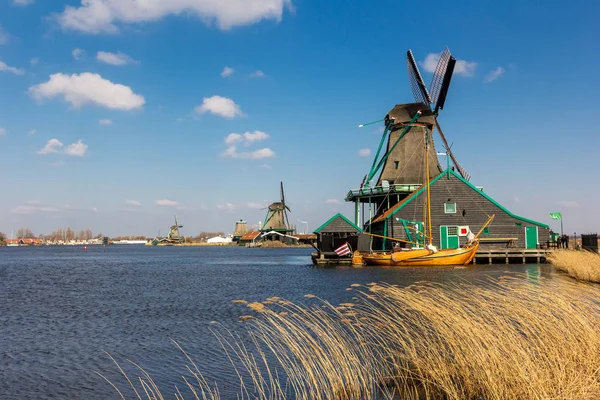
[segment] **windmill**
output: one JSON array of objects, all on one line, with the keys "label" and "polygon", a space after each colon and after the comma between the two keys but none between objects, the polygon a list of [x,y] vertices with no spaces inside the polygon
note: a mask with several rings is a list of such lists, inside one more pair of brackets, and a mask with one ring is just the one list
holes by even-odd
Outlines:
[{"label": "windmill", "polygon": [[267,214],[261,232],[269,232],[274,231],[285,235],[293,232],[289,223],[288,212],[292,212],[285,202],[285,195],[282,181],[280,184],[280,201],[273,203],[267,207]]},{"label": "windmill", "polygon": [[416,102],[425,104],[429,112],[433,105],[433,118],[435,127],[438,131],[442,140],[446,152],[462,177],[467,180],[470,180],[470,176],[462,166],[458,162],[452,151],[437,119],[438,112],[443,109],[454,69],[455,68],[456,60],[451,54],[447,46],[440,56],[439,60],[433,74],[434,74],[428,91],[418,68],[411,50],[407,50],[407,60],[409,80],[412,92]]},{"label": "windmill", "polygon": [[178,220],[177,222],[177,217],[175,214],[174,218],[175,220],[175,224],[171,226],[169,232],[168,237],[169,241],[174,242],[182,242],[184,238],[180,235],[179,228],[183,228],[183,225],[179,225]]}]

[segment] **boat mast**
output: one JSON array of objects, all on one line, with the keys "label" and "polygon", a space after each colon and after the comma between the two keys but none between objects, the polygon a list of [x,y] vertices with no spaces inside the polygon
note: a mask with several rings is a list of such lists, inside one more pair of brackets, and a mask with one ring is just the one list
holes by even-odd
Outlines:
[{"label": "boat mast", "polygon": [[427,226],[428,232],[427,232],[429,239],[429,244],[432,245],[432,230],[431,217],[430,196],[429,173],[429,156],[428,158],[429,150],[429,133],[428,128],[425,128],[425,148],[426,170],[426,179],[425,179],[427,187]]}]

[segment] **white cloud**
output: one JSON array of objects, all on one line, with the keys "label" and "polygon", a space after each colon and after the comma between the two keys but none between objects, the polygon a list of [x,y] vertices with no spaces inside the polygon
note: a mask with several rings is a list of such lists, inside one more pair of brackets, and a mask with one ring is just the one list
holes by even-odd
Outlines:
[{"label": "white cloud", "polygon": [[505,69],[500,66],[488,73],[484,79],[484,82],[488,83],[496,80],[502,76],[505,72]]},{"label": "white cloud", "polygon": [[37,130],[35,129],[33,129],[27,132],[28,137],[29,136],[35,135],[37,132]]},{"label": "white cloud", "polygon": [[335,199],[330,199],[326,200],[326,203],[329,204],[341,204],[341,202],[339,200]]},{"label": "white cloud", "polygon": [[36,99],[40,101],[46,98],[53,98],[57,96],[62,96],[64,100],[70,103],[76,108],[80,108],[86,105],[96,105],[112,109],[129,110],[140,108],[145,104],[145,100],[143,96],[134,93],[130,87],[114,83],[101,77],[99,74],[87,73],[68,75],[61,73],[52,74],[47,82],[36,85],[29,88],[29,93]]},{"label": "white cloud", "polygon": [[220,155],[225,158],[246,159],[262,159],[275,157],[276,153],[269,148],[265,148],[257,150],[250,152],[238,152],[236,146],[232,145],[233,146],[229,146],[225,152]]},{"label": "white cloud", "polygon": [[76,156],[81,157],[85,155],[88,148],[88,145],[84,144],[81,139],[76,143],[71,144],[64,150],[65,154],[72,156]]},{"label": "white cloud", "polygon": [[230,145],[243,141],[242,135],[241,135],[237,133],[230,133],[225,139],[225,144]]},{"label": "white cloud", "polygon": [[251,76],[249,77],[254,78],[264,78],[266,76],[263,71],[259,70],[257,70],[249,75]]},{"label": "white cloud", "polygon": [[192,14],[197,16],[207,24],[215,23],[220,30],[228,30],[234,27],[253,24],[265,19],[279,22],[282,18],[284,7],[293,10],[292,0],[263,0],[259,1],[239,0],[176,0],[162,1],[154,0],[150,1],[128,0],[81,0],[81,5],[77,7],[67,5],[63,12],[54,16],[63,29],[80,31],[93,34],[106,33],[115,33],[119,31],[118,24],[130,24],[156,21],[170,15]]},{"label": "white cloud", "polygon": [[60,148],[64,146],[62,142],[55,138],[51,138],[47,143],[44,148],[43,148],[36,153],[43,155],[53,153],[58,153]]},{"label": "white cloud", "polygon": [[232,145],[243,142],[247,146],[255,142],[262,141],[268,139],[270,135],[264,132],[257,130],[253,132],[245,132],[244,134],[232,133],[227,136],[224,141],[226,145]]},{"label": "white cloud", "polygon": [[577,201],[567,200],[563,200],[561,201],[557,201],[557,204],[569,208],[577,208],[579,207],[579,203]]},{"label": "white cloud", "polygon": [[234,204],[230,203],[225,203],[227,204],[223,204],[217,205],[217,208],[224,211],[230,212],[236,209],[236,207]]},{"label": "white cloud", "polygon": [[243,206],[250,209],[261,209],[266,207],[266,205],[265,204],[250,202],[246,203]]},{"label": "white cloud", "polygon": [[76,48],[72,51],[72,55],[75,60],[79,60],[85,57],[85,51],[79,48]]},{"label": "white cloud", "polygon": [[220,75],[224,78],[231,76],[235,71],[233,68],[227,66],[226,65]]},{"label": "white cloud", "polygon": [[31,58],[30,60],[30,64],[33,65],[37,65],[39,62],[39,58]]},{"label": "white cloud", "polygon": [[[454,70],[454,74],[465,76],[472,76],[474,73],[477,66],[477,62],[468,62],[464,60],[457,60],[455,66]],[[424,61],[420,63],[424,70],[431,73],[435,72],[435,69],[439,60],[441,53],[429,53],[426,57]]]},{"label": "white cloud", "polygon": [[134,200],[126,200],[125,203],[130,205],[138,207],[142,205],[140,201]]},{"label": "white cloud", "polygon": [[7,72],[12,73],[16,75],[22,75],[24,74],[24,70],[21,68],[12,67],[8,65],[2,61],[0,61],[0,72]]},{"label": "white cloud", "polygon": [[367,157],[371,155],[371,150],[367,148],[364,148],[359,150],[359,156],[363,157]]},{"label": "white cloud", "polygon": [[161,206],[177,206],[179,203],[176,201],[166,199],[164,200],[156,200],[155,203],[156,205]]},{"label": "white cloud", "polygon": [[112,125],[112,121],[109,119],[101,119],[103,120],[99,120],[99,124],[102,125]]},{"label": "white cloud", "polygon": [[12,0],[12,2],[14,5],[25,6],[32,4],[35,0]]},{"label": "white cloud", "polygon": [[195,112],[202,113],[208,112],[215,115],[221,116],[225,118],[232,118],[239,117],[244,115],[240,108],[232,99],[219,96],[216,95],[211,97],[203,99],[203,103],[195,108]]},{"label": "white cloud", "polygon": [[114,53],[99,51],[96,57],[98,61],[108,64],[116,66],[121,66],[133,63],[137,63],[137,61],[133,59],[129,56],[119,51],[118,53]]},{"label": "white cloud", "polygon": [[13,214],[20,214],[24,215],[33,214],[40,212],[57,212],[58,210],[57,208],[51,207],[40,206],[32,205],[21,205],[14,208],[10,211]]},{"label": "white cloud", "polygon": [[8,131],[4,128],[0,128],[0,136],[2,136],[6,134],[7,132]]}]

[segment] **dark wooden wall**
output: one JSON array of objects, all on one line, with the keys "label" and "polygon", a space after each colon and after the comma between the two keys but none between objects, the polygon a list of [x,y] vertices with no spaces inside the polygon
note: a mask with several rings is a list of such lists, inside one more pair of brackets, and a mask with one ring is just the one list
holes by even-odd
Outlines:
[{"label": "dark wooden wall", "polygon": [[[495,214],[495,218],[489,228],[489,234],[479,236],[483,238],[516,238],[515,247],[520,248],[525,248],[525,227],[537,225],[513,217],[472,188],[453,175],[448,173],[449,178],[445,175],[431,185],[431,209],[433,232],[433,245],[440,247],[440,226],[469,226],[475,235],[487,220],[489,215]],[[388,222],[387,236],[403,239],[407,239],[402,224],[395,218],[423,221],[422,205],[426,190],[390,218]],[[538,226],[538,243],[545,243],[549,236],[549,229]],[[371,228],[371,233],[384,235],[384,220],[373,224]],[[450,203],[456,203],[456,214],[445,214],[444,207],[445,202]],[[373,250],[382,249],[382,239],[373,239]],[[459,240],[461,245],[465,244],[466,238],[461,236]],[[388,240],[386,244],[387,249],[391,248],[392,242]],[[496,247],[503,244],[495,244]],[[482,247],[486,245],[482,242]]]}]

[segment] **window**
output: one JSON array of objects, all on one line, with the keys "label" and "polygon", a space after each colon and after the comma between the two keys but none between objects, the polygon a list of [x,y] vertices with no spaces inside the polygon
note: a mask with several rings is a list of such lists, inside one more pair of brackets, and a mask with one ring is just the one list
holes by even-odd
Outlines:
[{"label": "window", "polygon": [[484,228],[482,233],[487,235],[488,234],[490,233],[490,228],[488,227],[486,227]]},{"label": "window", "polygon": [[456,203],[444,203],[444,207],[445,213],[456,213]]},{"label": "window", "polygon": [[399,161],[394,161],[395,169],[398,169],[399,165]]},{"label": "window", "polygon": [[454,226],[448,226],[447,229],[447,235],[450,236],[457,236],[458,234],[458,227]]},{"label": "window", "polygon": [[522,228],[522,224],[520,223],[516,223],[516,227],[520,228],[521,226]]}]

